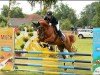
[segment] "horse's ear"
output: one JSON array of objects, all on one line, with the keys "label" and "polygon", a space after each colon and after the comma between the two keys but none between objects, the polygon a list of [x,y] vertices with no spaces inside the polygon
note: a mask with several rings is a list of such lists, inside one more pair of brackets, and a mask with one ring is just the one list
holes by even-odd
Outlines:
[{"label": "horse's ear", "polygon": [[32,22],[32,24],[36,25],[36,23]]},{"label": "horse's ear", "polygon": [[36,23],[32,22],[31,25],[32,27],[36,27]]},{"label": "horse's ear", "polygon": [[33,22],[32,21],[32,26],[37,26],[37,23]]},{"label": "horse's ear", "polygon": [[32,22],[32,26],[34,27],[38,27],[39,26],[39,22]]}]

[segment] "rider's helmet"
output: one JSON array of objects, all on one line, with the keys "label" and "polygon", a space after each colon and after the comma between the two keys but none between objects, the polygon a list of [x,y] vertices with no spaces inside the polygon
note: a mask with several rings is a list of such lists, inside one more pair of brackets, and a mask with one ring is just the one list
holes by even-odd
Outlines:
[{"label": "rider's helmet", "polygon": [[47,16],[52,16],[52,11],[48,11],[47,14]]}]

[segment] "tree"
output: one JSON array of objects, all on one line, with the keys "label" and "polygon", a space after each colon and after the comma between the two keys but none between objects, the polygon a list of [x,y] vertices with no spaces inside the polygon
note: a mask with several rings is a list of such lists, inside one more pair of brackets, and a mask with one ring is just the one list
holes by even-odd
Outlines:
[{"label": "tree", "polygon": [[22,9],[18,7],[14,7],[11,11],[11,16],[10,14],[11,18],[24,18],[25,16],[22,11]]},{"label": "tree", "polygon": [[1,15],[6,16],[4,17],[8,17],[8,15],[9,7],[7,5],[3,5],[2,12],[1,10]]},{"label": "tree", "polygon": [[92,24],[97,27],[100,27],[100,2],[98,2],[96,6],[96,14],[93,18],[93,20]]},{"label": "tree", "polygon": [[[26,15],[24,15],[21,8],[17,7],[13,7],[11,11],[10,9],[10,17],[13,18],[22,18]],[[2,10],[1,14],[6,17],[8,17],[8,13],[9,7],[6,5],[4,5],[2,9]]]},{"label": "tree", "polygon": [[[31,5],[32,7],[35,6],[35,3],[39,2],[41,6],[40,6],[42,13],[43,14],[44,14],[50,9],[52,5],[55,5],[58,0],[27,0]],[[42,8],[43,5],[43,10]]]},{"label": "tree", "polygon": [[80,20],[82,24],[82,26],[100,26],[100,14],[99,16],[100,12],[100,2],[94,2],[91,4],[86,6],[82,12],[81,11],[81,16]]},{"label": "tree", "polygon": [[74,10],[68,7],[67,4],[65,5],[62,3],[58,5],[55,5],[54,9],[55,7],[54,12],[54,14],[58,20],[69,19],[72,24],[74,24],[76,22],[77,18]]},{"label": "tree", "polygon": [[69,19],[64,19],[63,21],[62,19],[60,26],[61,24],[61,29],[64,30],[69,30],[70,29],[72,25]]},{"label": "tree", "polygon": [[0,15],[0,26],[2,27],[6,26],[7,22],[7,20],[4,16]]}]

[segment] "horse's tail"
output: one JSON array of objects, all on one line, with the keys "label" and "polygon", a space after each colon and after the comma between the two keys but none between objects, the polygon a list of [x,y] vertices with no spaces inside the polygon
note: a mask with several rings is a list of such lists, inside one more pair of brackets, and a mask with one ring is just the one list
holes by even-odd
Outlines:
[{"label": "horse's tail", "polygon": [[72,34],[70,34],[69,37],[71,43],[74,43],[75,41],[75,36]]}]

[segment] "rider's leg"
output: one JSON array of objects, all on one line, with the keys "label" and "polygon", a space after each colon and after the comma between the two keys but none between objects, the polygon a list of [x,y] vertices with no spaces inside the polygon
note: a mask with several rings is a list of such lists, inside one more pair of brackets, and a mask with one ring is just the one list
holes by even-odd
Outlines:
[{"label": "rider's leg", "polygon": [[64,41],[64,37],[60,29],[59,31],[57,31],[58,34],[62,41],[63,43]]},{"label": "rider's leg", "polygon": [[63,42],[64,42],[64,38],[62,33],[59,27],[59,24],[58,24],[56,25],[55,26],[55,27],[59,37],[60,37]]}]

